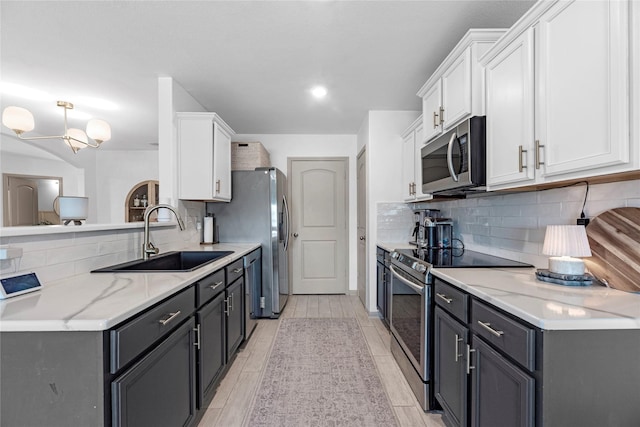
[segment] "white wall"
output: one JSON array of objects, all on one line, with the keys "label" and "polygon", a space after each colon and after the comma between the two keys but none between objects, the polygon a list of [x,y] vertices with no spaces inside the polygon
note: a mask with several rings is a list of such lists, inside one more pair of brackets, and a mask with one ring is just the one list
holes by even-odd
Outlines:
[{"label": "white wall", "polygon": [[159,199],[161,203],[167,203],[178,206],[177,167],[177,143],[176,112],[206,112],[205,108],[176,81],[170,77],[158,77],[158,120],[159,124],[158,135],[158,142],[159,146],[158,155],[160,192]]},{"label": "white wall", "polygon": [[370,111],[364,121],[358,136],[357,147],[366,147],[367,155],[367,241],[367,279],[367,311],[376,312],[375,290],[376,272],[376,263],[375,254],[378,237],[378,209],[380,203],[389,202],[397,202],[402,200],[402,140],[401,136],[413,121],[421,114],[417,111]]},{"label": "white wall", "polygon": [[356,147],[357,139],[356,135],[302,135],[252,134],[244,134],[233,136],[233,142],[249,142],[260,141],[270,154],[271,165],[287,174],[287,159],[291,157],[345,157],[349,159],[348,166],[349,170],[348,185],[348,200],[349,217],[348,222],[349,232],[348,236],[349,246],[348,278],[349,284],[349,290],[357,290],[357,265],[356,206],[357,202],[356,185]]},{"label": "white wall", "polygon": [[97,205],[98,209],[97,216],[97,223],[120,223],[125,222],[125,200],[129,191],[140,182],[148,180],[158,180],[159,163],[157,150],[134,151],[113,151],[103,150],[96,160],[96,173],[100,178],[98,185]]}]

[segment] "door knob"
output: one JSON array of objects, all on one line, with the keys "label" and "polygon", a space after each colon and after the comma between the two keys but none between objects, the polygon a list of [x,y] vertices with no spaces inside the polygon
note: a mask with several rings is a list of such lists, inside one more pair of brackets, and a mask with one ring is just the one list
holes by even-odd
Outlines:
[{"label": "door knob", "polygon": [[365,236],[361,236],[358,238],[362,241],[366,240],[365,239]]},{"label": "door knob", "polygon": [[293,235],[296,239],[299,235],[298,233],[293,233]]}]

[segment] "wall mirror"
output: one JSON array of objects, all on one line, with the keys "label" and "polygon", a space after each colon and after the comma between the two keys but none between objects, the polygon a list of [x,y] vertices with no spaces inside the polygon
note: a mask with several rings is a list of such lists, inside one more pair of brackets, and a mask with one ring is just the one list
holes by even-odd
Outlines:
[{"label": "wall mirror", "polygon": [[62,177],[23,175],[3,173],[3,226],[8,227],[15,226],[48,225],[60,224],[60,218],[54,209],[54,200],[62,194]]}]

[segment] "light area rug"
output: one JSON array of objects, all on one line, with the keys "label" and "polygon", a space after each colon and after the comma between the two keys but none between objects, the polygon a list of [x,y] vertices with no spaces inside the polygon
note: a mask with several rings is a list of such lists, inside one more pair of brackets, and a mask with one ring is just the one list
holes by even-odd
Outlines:
[{"label": "light area rug", "polygon": [[388,397],[385,392],[363,334],[355,318],[331,319],[320,318],[310,319],[287,318],[282,320],[260,385],[257,391],[252,410],[245,424],[249,427],[299,426],[346,426],[371,427],[380,426],[389,427],[398,425]]}]

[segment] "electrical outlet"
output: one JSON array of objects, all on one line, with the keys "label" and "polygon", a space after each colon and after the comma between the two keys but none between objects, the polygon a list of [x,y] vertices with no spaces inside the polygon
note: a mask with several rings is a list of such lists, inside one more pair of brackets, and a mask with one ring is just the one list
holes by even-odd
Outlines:
[{"label": "electrical outlet", "polygon": [[582,225],[586,227],[589,223],[590,222],[589,218],[578,218],[576,221],[577,225]]}]

